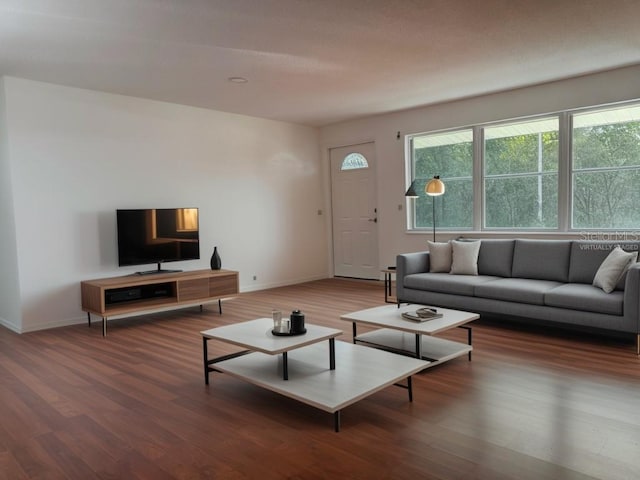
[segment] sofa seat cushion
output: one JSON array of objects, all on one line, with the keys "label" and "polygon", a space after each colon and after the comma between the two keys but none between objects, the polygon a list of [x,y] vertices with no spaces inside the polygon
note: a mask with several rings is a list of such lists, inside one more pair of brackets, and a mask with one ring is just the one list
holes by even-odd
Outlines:
[{"label": "sofa seat cushion", "polygon": [[585,311],[616,315],[623,315],[623,302],[624,292],[620,291],[615,291],[608,294],[601,289],[590,285],[574,283],[569,283],[557,287],[553,289],[545,294],[545,304],[550,306]]},{"label": "sofa seat cushion", "polygon": [[478,285],[474,288],[474,296],[506,301],[539,305],[544,305],[544,298],[545,294],[562,285],[562,283],[548,280],[538,280],[519,278],[510,278],[506,279],[500,279],[490,282]]},{"label": "sofa seat cushion", "polygon": [[474,288],[478,285],[498,280],[500,277],[469,275],[453,275],[446,273],[420,273],[406,276],[404,280],[404,288],[459,295],[474,296]]}]

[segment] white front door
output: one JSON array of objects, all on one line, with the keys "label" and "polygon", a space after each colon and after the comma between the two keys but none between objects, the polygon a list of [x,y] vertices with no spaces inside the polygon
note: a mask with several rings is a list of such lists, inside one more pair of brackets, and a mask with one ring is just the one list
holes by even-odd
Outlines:
[{"label": "white front door", "polygon": [[379,279],[376,194],[375,157],[375,147],[372,143],[330,149],[332,196],[333,252],[334,262],[334,275],[348,277],[368,279]]}]

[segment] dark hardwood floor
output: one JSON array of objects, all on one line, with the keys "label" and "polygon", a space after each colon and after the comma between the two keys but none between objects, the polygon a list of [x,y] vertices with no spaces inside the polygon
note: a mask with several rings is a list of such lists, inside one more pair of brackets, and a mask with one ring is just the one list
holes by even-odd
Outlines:
[{"label": "dark hardwood floor", "polygon": [[[0,328],[0,479],[319,479],[323,478],[464,479],[637,479],[640,475],[640,362],[632,339],[614,339],[478,320],[474,325],[474,361],[462,357],[414,376],[414,402],[409,404],[405,390],[389,387],[343,410],[341,433],[334,433],[331,415],[221,374],[214,374],[208,388],[203,381],[201,331],[219,325],[270,315],[273,306],[285,311],[302,308],[307,321],[343,329],[342,340],[351,341],[351,324],[338,320],[341,313],[383,304],[382,283],[332,279],[241,295],[225,303],[222,317],[213,304],[201,312],[196,308],[110,321],[108,338],[101,338],[100,322],[20,335]],[[234,348],[211,340],[210,355],[230,353]],[[459,328],[444,335],[464,342],[466,333]]]}]

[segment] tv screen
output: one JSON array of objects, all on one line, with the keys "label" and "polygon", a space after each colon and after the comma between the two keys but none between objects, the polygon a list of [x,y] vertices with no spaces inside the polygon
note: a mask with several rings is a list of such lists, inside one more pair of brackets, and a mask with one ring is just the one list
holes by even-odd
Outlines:
[{"label": "tv screen", "polygon": [[199,231],[198,208],[172,208],[170,209],[127,209],[117,210],[117,226],[118,260],[120,266],[127,266],[157,263],[160,272],[160,263],[199,259]]}]

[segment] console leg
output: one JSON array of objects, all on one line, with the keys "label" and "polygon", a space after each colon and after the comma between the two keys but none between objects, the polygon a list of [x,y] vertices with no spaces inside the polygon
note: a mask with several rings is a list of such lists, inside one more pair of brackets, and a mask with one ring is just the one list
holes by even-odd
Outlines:
[{"label": "console leg", "polygon": [[106,337],[107,333],[107,317],[102,317],[102,336],[105,337]]},{"label": "console leg", "polygon": [[88,327],[91,327],[91,316],[90,312],[87,312]]},{"label": "console leg", "polygon": [[335,432],[339,432],[340,430],[340,422],[341,418],[340,417],[341,411],[339,410],[335,412],[334,413],[334,428]]},{"label": "console leg", "polygon": [[218,299],[219,313],[221,316],[223,312],[222,311],[222,304],[221,299]]}]

